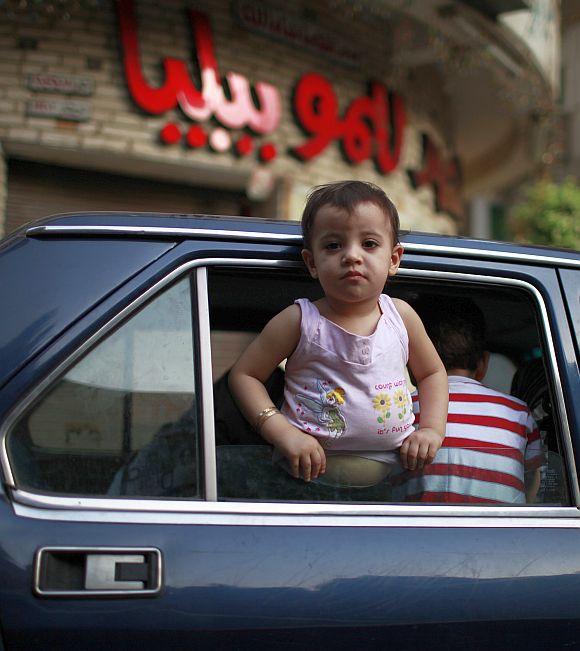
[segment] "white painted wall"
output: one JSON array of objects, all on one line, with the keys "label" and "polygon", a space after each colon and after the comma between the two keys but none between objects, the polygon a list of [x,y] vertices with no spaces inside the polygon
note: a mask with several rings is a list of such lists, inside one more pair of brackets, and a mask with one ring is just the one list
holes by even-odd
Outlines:
[{"label": "white painted wall", "polygon": [[505,13],[500,16],[500,21],[511,30],[529,47],[530,53],[544,73],[549,81],[555,96],[559,94],[560,84],[560,60],[561,50],[560,27],[560,0],[530,0],[530,9]]}]

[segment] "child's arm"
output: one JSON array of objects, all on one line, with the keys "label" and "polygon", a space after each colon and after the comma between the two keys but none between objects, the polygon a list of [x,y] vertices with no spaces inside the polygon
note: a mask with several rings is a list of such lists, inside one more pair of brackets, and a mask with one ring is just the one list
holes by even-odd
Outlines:
[{"label": "child's arm", "polygon": [[409,359],[408,364],[417,384],[419,398],[421,419],[420,428],[406,438],[401,447],[401,458],[403,466],[407,469],[414,470],[432,462],[444,439],[448,409],[448,381],[445,369],[417,313],[404,301],[393,299],[406,327],[409,339]]},{"label": "child's arm", "polygon": [[540,468],[535,468],[525,472],[524,477],[526,497],[526,501],[528,504],[535,503],[536,499],[540,486],[541,481],[541,477]]},{"label": "child's arm", "polygon": [[[295,304],[290,306],[274,317],[243,353],[231,370],[229,376],[229,387],[240,409],[250,424],[255,426],[260,414],[274,405],[263,384],[281,361],[291,355],[298,343],[300,336],[301,309]],[[283,456],[288,460],[293,476],[309,481],[325,472],[326,458],[322,447],[317,439],[292,426],[281,413],[277,412],[267,418],[259,427],[259,433],[267,441],[276,447]]]}]

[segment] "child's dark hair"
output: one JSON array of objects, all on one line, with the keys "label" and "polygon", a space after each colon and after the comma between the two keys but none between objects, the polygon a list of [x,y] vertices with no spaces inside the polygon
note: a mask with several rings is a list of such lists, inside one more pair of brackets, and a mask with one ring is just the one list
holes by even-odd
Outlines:
[{"label": "child's dark hair", "polygon": [[393,244],[399,244],[399,235],[400,221],[396,207],[381,188],[372,183],[354,180],[347,180],[316,186],[310,191],[303,213],[301,223],[304,243],[304,247],[308,249],[311,247],[311,234],[317,212],[325,205],[329,205],[344,209],[350,214],[359,203],[366,202],[373,203],[384,212],[390,223],[393,240]]},{"label": "child's dark hair", "polygon": [[484,354],[485,348],[485,318],[479,307],[470,299],[458,297],[433,297],[421,299],[415,306],[425,326],[427,333],[432,341],[446,369],[466,369],[470,371],[475,371]]}]

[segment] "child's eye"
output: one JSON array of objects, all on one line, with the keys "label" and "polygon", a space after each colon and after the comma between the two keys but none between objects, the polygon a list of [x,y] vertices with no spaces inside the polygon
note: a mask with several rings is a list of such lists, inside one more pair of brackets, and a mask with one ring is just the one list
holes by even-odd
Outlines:
[{"label": "child's eye", "polygon": [[365,240],[363,243],[363,247],[371,249],[376,247],[379,246],[378,242],[377,242],[373,240]]},{"label": "child's eye", "polygon": [[340,248],[340,244],[337,242],[328,242],[330,243],[326,243],[324,247],[327,250],[337,250]]}]

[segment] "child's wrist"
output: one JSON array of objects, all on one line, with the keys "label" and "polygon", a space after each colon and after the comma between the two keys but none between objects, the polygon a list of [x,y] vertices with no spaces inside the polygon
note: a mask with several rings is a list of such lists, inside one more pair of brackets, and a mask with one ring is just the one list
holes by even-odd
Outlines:
[{"label": "child's wrist", "polygon": [[271,417],[281,413],[274,405],[270,405],[264,409],[256,416],[254,424],[254,428],[257,433],[261,435],[262,433],[262,428],[265,422]]},{"label": "child's wrist", "polygon": [[265,419],[260,428],[258,433],[267,442],[277,447],[284,442],[288,434],[287,430],[290,425],[286,417],[279,411],[271,415],[273,416]]},{"label": "child's wrist", "polygon": [[417,431],[421,432],[421,431],[425,432],[427,430],[431,431],[435,433],[441,438],[445,438],[445,427],[442,428],[437,426],[426,425],[422,425]]}]

